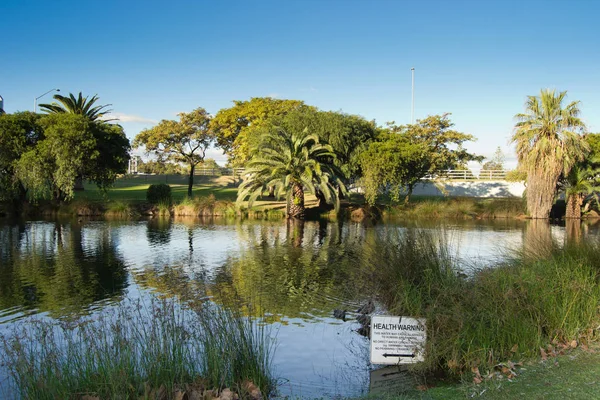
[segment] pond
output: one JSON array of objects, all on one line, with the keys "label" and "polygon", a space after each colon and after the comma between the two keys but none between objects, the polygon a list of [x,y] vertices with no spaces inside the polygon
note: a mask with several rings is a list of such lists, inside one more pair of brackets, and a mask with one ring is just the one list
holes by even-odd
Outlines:
[{"label": "pond", "polygon": [[[527,241],[545,235],[560,243],[565,240],[565,227],[547,225],[543,230],[532,229],[528,222],[510,220],[442,222],[391,222],[376,224],[348,222],[321,222],[289,223],[285,221],[238,221],[185,219],[181,220],[156,219],[137,221],[71,220],[0,221],[0,333],[6,332],[17,323],[34,317],[68,318],[97,312],[128,299],[143,298],[152,292],[182,300],[198,296],[230,308],[251,302],[256,306],[251,313],[263,316],[275,343],[273,364],[278,383],[277,395],[307,398],[319,397],[352,396],[368,393],[373,366],[369,362],[369,340],[356,332],[361,325],[350,317],[345,321],[334,317],[334,310],[348,310],[348,315],[371,300],[375,300],[377,314],[386,312],[376,300],[377,287],[362,273],[370,267],[356,262],[356,258],[374,236],[390,231],[428,230],[441,234],[467,277],[474,269],[492,266],[503,259],[511,249],[517,249]],[[0,365],[0,384],[7,383],[6,372]],[[597,232],[597,225],[584,225],[584,231]]]}]

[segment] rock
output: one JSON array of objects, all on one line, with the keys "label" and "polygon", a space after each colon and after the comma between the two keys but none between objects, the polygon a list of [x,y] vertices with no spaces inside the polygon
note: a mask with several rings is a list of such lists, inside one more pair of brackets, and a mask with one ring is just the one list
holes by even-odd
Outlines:
[{"label": "rock", "polygon": [[228,387],[221,392],[219,399],[222,400],[234,400],[234,394]]},{"label": "rock", "polygon": [[356,319],[362,326],[370,326],[371,321],[371,317],[369,315],[363,314],[361,314],[357,316]]},{"label": "rock", "polygon": [[341,319],[344,321],[346,320],[346,310],[342,310],[336,309],[333,312],[333,314],[334,318]]},{"label": "rock", "polygon": [[250,396],[250,399],[255,400],[261,400],[263,399],[262,394],[260,390],[253,382],[249,381],[245,381],[242,385],[242,389]]},{"label": "rock", "polygon": [[366,325],[368,326],[362,325],[356,332],[360,335],[366,337],[370,337],[370,326]]},{"label": "rock", "polygon": [[368,215],[364,208],[360,208],[353,210],[351,213],[351,220],[354,221],[358,222],[362,221],[367,218],[367,214]]},{"label": "rock", "polygon": [[178,390],[176,390],[173,394],[173,400],[189,400],[189,398],[185,392]]},{"label": "rock", "polygon": [[375,310],[375,306],[372,300],[369,300],[367,303],[360,307],[357,311],[357,313],[364,314],[370,314]]}]

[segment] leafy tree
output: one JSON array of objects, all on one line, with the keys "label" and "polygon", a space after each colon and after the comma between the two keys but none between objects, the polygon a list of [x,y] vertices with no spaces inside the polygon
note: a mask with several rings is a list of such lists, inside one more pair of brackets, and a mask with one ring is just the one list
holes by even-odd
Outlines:
[{"label": "leafy tree", "polygon": [[144,130],[138,134],[134,140],[134,147],[145,146],[146,152],[152,152],[162,159],[185,163],[189,166],[188,196],[191,197],[194,178],[195,166],[204,160],[207,149],[214,140],[214,134],[210,127],[211,117],[202,107],[188,113],[179,113],[180,121],[162,120],[155,127]]},{"label": "leafy tree", "polygon": [[43,139],[21,156],[16,165],[16,174],[33,198],[52,198],[58,202],[72,199],[75,182],[78,177],[84,177],[104,189],[111,185],[119,173],[125,172],[129,155],[129,142],[121,126],[100,122],[94,122],[84,116],[72,114],[50,114],[40,119],[39,123],[43,129]]},{"label": "leafy tree", "polygon": [[14,209],[18,210],[26,200],[27,190],[16,174],[16,167],[18,162],[22,155],[31,149],[36,146],[37,142],[43,138],[43,130],[39,123],[40,116],[34,113],[28,112],[22,112],[13,114],[5,114],[0,117],[0,201],[12,201]]},{"label": "leafy tree", "polygon": [[250,134],[257,128],[264,127],[272,118],[284,115],[295,110],[315,109],[306,105],[301,100],[285,100],[268,97],[256,97],[246,101],[234,101],[234,106],[229,108],[220,110],[211,121],[211,129],[215,132],[217,144],[229,158],[229,162],[234,166],[243,166],[250,159],[252,144],[251,140],[257,136]]},{"label": "leafy tree", "polygon": [[399,197],[404,188],[408,188],[405,203],[409,201],[410,195],[419,178],[420,172],[427,173],[429,168],[427,159],[428,153],[426,146],[422,144],[412,143],[406,136],[392,133],[385,133],[380,137],[379,141],[372,143],[361,156],[363,175],[363,186],[367,203],[371,205],[375,205],[378,194],[388,191],[394,201],[399,201]]},{"label": "leafy tree", "polygon": [[471,135],[452,130],[452,124],[447,114],[426,117],[413,125],[399,126],[391,124],[386,131],[380,135],[377,141],[371,144],[366,152],[361,157],[361,164],[363,171],[365,184],[366,198],[369,204],[375,204],[377,194],[387,187],[392,188],[392,198],[398,200],[400,187],[406,189],[405,204],[409,200],[415,185],[428,176],[434,177],[442,175],[446,170],[456,168],[464,165],[469,161],[478,161],[482,158],[466,151],[463,147],[464,142],[476,139]]},{"label": "leafy tree", "polygon": [[288,132],[279,127],[271,127],[263,131],[260,142],[253,150],[252,157],[247,166],[246,172],[247,178],[240,187],[237,200],[238,204],[248,198],[248,206],[251,207],[254,201],[269,187],[274,187],[278,196],[286,195],[286,216],[301,219],[305,218],[304,193],[305,189],[314,194],[319,189],[328,203],[333,203],[336,209],[339,209],[338,189],[345,193],[345,187],[340,178],[341,172],[334,166],[335,154],[331,146],[320,142],[318,136],[311,133],[307,130]]},{"label": "leafy tree", "polygon": [[539,96],[529,96],[525,104],[525,113],[516,114],[517,122],[512,140],[516,145],[517,154],[520,167],[527,172],[527,204],[528,212],[531,218],[548,218],[552,204],[556,195],[558,182],[561,176],[567,176],[574,165],[583,159],[588,150],[588,146],[582,138],[581,133],[585,132],[585,125],[579,117],[580,113],[578,101],[571,102],[563,108],[563,102],[566,96],[566,91],[557,93],[553,90],[546,90],[542,89]]},{"label": "leafy tree", "polygon": [[40,108],[44,111],[50,114],[63,113],[67,113],[81,115],[86,117],[93,121],[100,119],[104,119],[103,117],[111,111],[107,109],[111,105],[102,105],[94,106],[94,103],[98,100],[98,96],[96,94],[88,100],[88,97],[83,97],[80,91],[78,97],[75,97],[71,92],[68,97],[57,94],[52,97],[59,102],[58,103],[46,104],[41,104]]},{"label": "leafy tree", "polygon": [[567,199],[566,212],[565,218],[570,219],[581,219],[582,207],[585,203],[585,212],[589,209],[591,202],[585,200],[595,200],[598,205],[598,197],[594,194],[600,190],[600,134],[586,134],[585,140],[591,151],[584,160],[575,164],[567,175],[560,179],[559,190],[564,190]]}]

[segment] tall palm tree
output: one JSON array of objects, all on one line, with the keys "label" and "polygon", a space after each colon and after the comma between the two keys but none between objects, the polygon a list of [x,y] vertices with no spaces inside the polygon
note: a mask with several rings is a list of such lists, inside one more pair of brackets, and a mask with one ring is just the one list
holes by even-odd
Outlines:
[{"label": "tall palm tree", "polygon": [[273,127],[263,131],[259,144],[252,152],[253,156],[247,165],[246,173],[247,177],[240,187],[237,199],[238,205],[248,197],[248,207],[266,190],[271,187],[275,187],[275,194],[279,197],[286,195],[286,216],[301,219],[305,218],[304,193],[306,189],[313,194],[318,190],[330,204],[334,204],[336,212],[339,208],[339,201],[338,188],[346,195],[346,189],[340,178],[342,174],[334,164],[336,155],[330,145],[321,143],[317,135],[311,134],[306,130],[290,134],[279,127]]},{"label": "tall palm tree", "polygon": [[531,218],[549,218],[550,210],[557,192],[557,185],[561,175],[567,175],[575,163],[583,159],[589,148],[581,136],[585,131],[585,125],[579,117],[580,113],[578,101],[572,102],[563,108],[562,103],[566,96],[566,91],[557,93],[553,90],[542,89],[539,96],[528,96],[525,106],[527,112],[515,115],[517,122],[512,140],[515,143],[520,167],[527,171],[527,205],[528,213]]},{"label": "tall palm tree", "polygon": [[71,113],[85,116],[93,121],[100,119],[107,121],[109,120],[102,118],[113,110],[106,109],[111,105],[100,105],[94,106],[94,103],[98,100],[98,96],[96,95],[88,99],[88,97],[83,97],[80,91],[77,99],[71,92],[68,97],[57,94],[52,97],[61,104],[56,103],[48,104],[41,104],[40,108],[48,113]]}]

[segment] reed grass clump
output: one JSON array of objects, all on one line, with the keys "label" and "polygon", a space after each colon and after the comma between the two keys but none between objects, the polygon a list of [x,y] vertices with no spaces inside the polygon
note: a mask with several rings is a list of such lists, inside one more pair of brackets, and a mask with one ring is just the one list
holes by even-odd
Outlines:
[{"label": "reed grass clump", "polygon": [[477,219],[483,218],[488,219],[513,218],[521,216],[526,213],[526,209],[522,199],[503,198],[493,199],[459,198],[430,198],[425,200],[417,200],[405,205],[398,205],[389,207],[385,213],[387,216],[396,217],[419,218],[428,218]]},{"label": "reed grass clump", "polygon": [[178,389],[180,393],[192,385],[197,388],[212,389],[232,388],[243,394],[244,383],[253,382],[267,395],[273,387],[273,380],[270,374],[271,346],[265,327],[217,306],[206,303],[203,307],[192,310],[184,307],[172,300],[153,297],[149,303],[127,302],[110,311],[74,321],[39,320],[20,324],[11,332],[0,338],[0,356],[8,371],[20,398],[51,399],[81,398],[86,395],[107,399],[167,398],[173,398]]},{"label": "reed grass clump", "polygon": [[234,203],[227,201],[223,201],[217,200],[213,193],[209,195],[202,197],[186,198],[174,207],[174,214],[177,216],[235,216],[236,214]]},{"label": "reed grass clump", "polygon": [[120,201],[115,201],[107,204],[105,214],[106,217],[126,218],[133,217],[139,215],[135,208],[131,206],[128,202]]},{"label": "reed grass clump", "polygon": [[451,253],[445,236],[423,231],[401,234],[372,242],[365,254],[372,269],[373,280],[377,285],[381,301],[387,305],[391,314],[422,317],[427,318],[428,330],[426,361],[420,368],[431,370],[442,369],[460,373],[476,366],[491,368],[498,363],[509,359],[533,357],[540,354],[540,347],[575,341],[589,341],[597,339],[596,329],[600,321],[599,309],[600,299],[600,247],[594,244],[574,245],[531,253],[532,249],[514,254],[503,264],[476,271],[470,276],[460,273],[458,260]]}]

